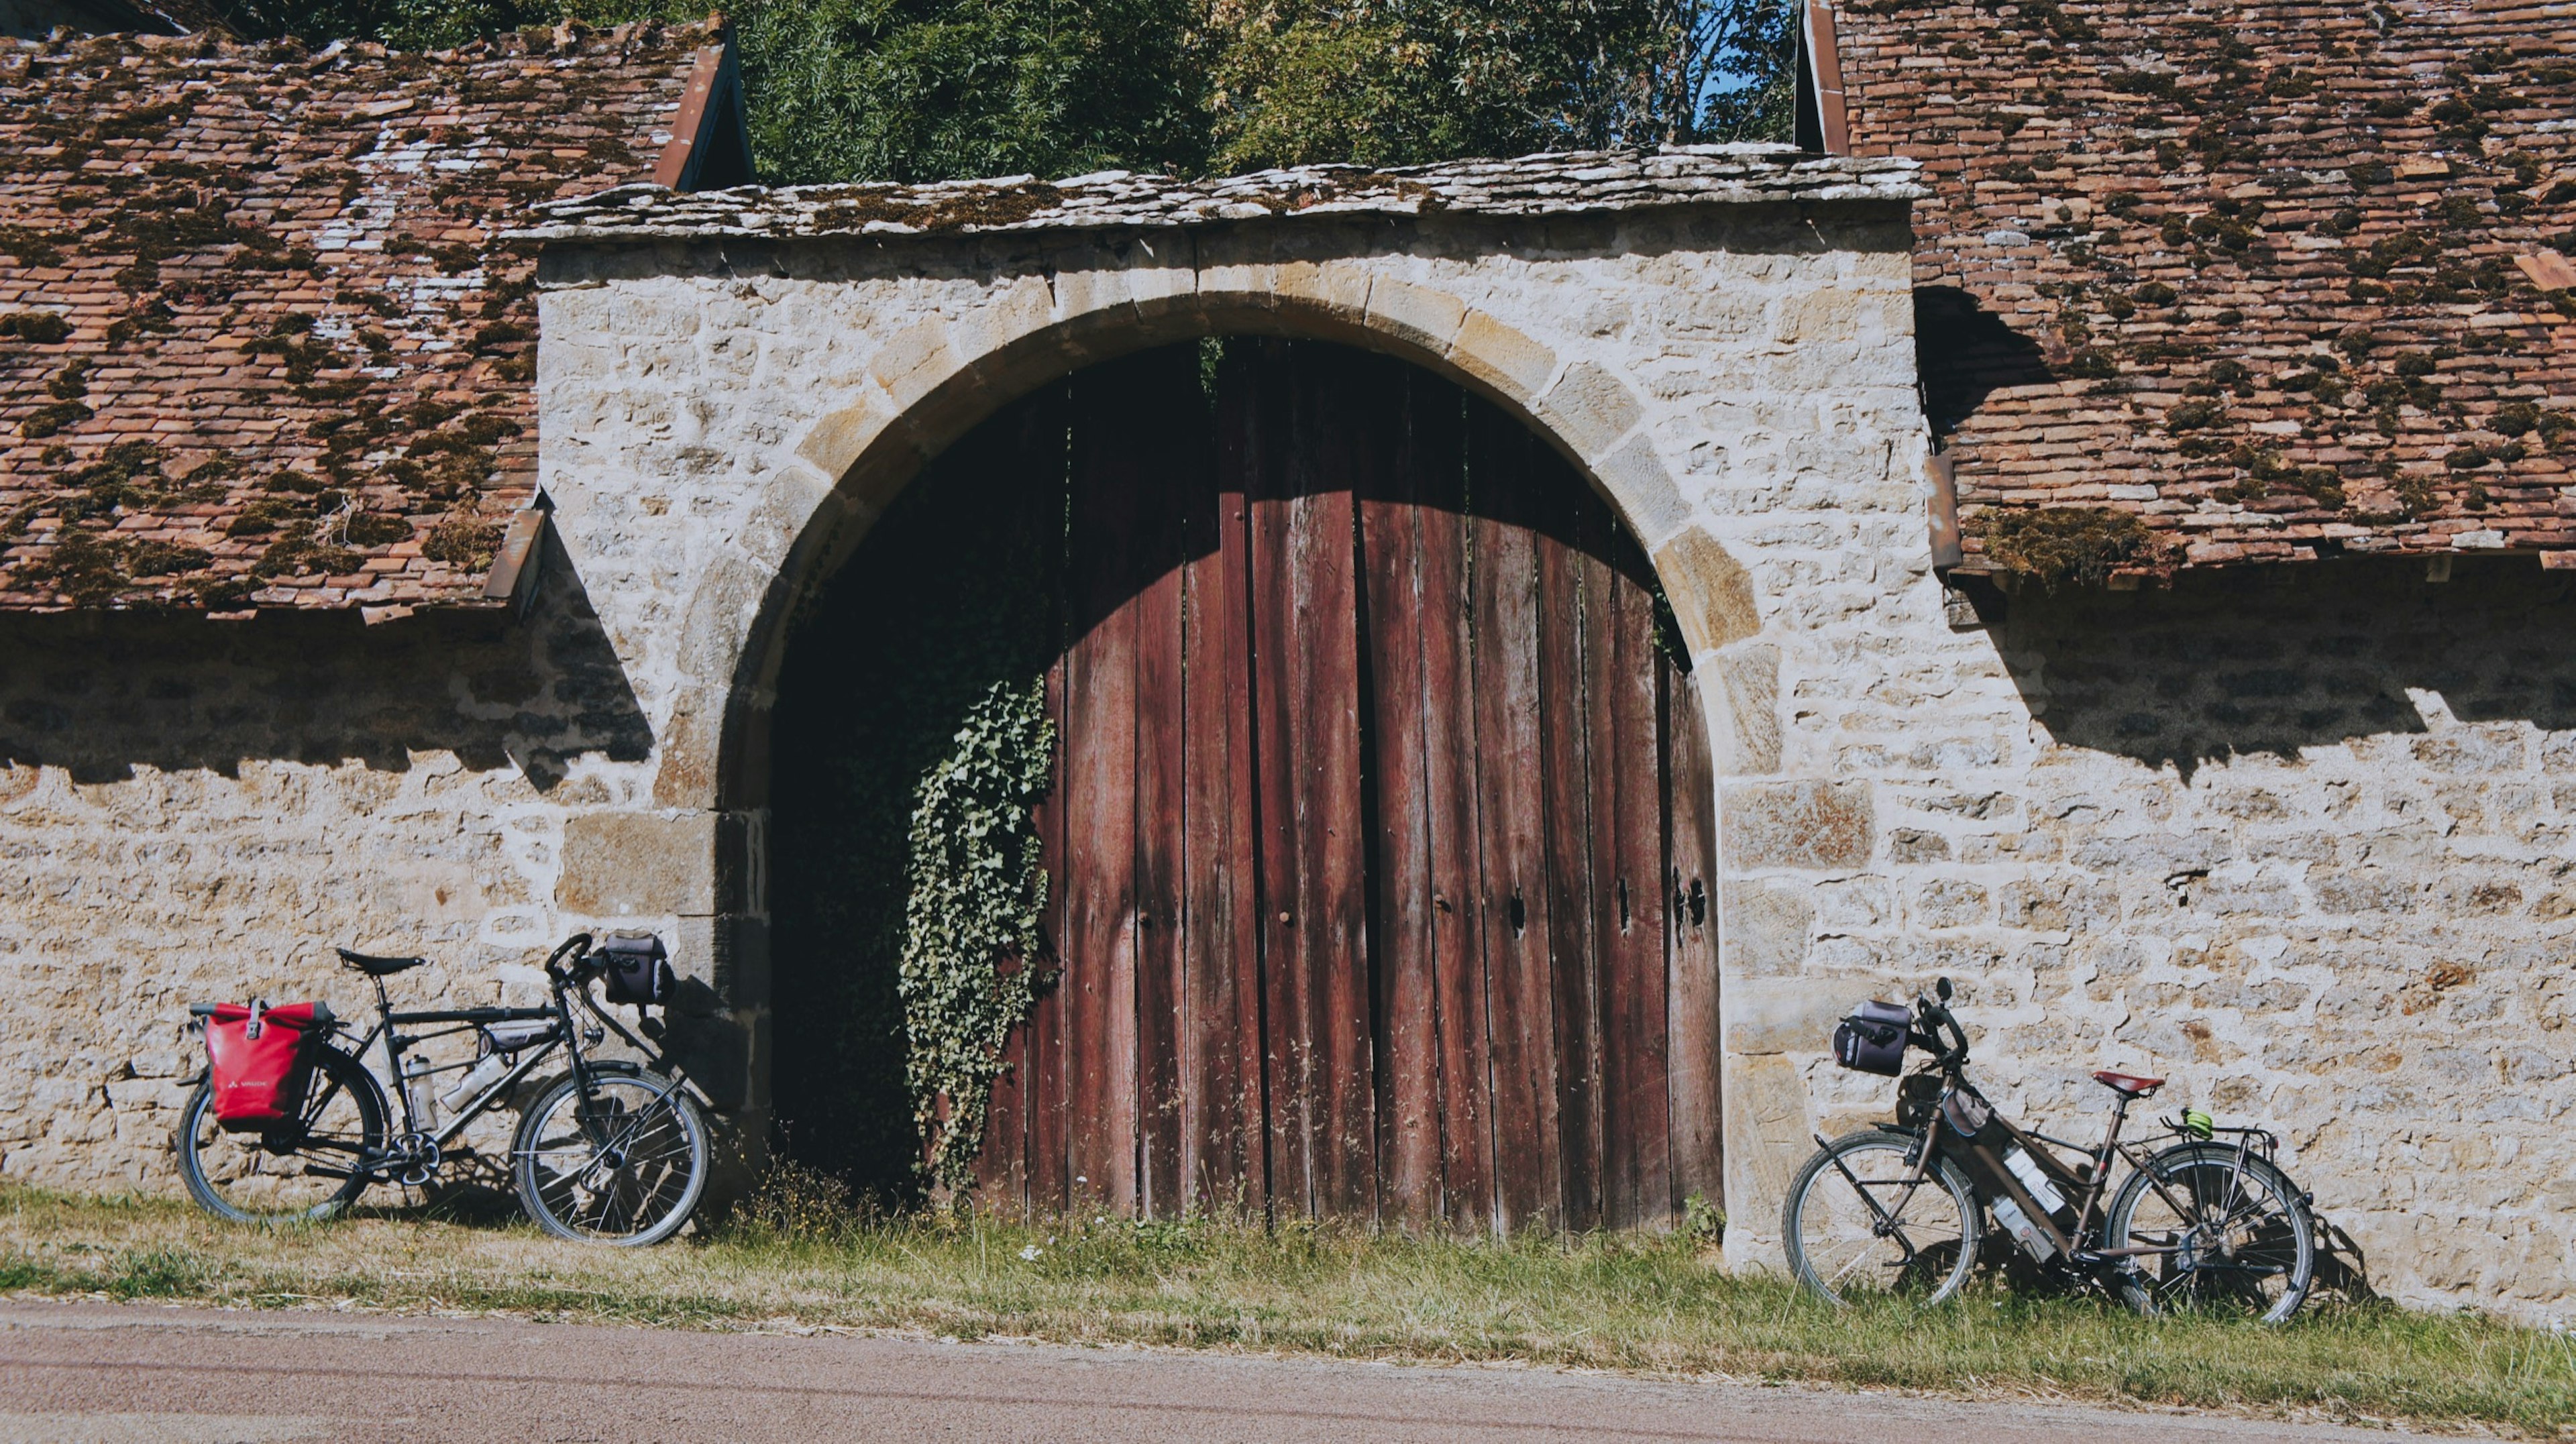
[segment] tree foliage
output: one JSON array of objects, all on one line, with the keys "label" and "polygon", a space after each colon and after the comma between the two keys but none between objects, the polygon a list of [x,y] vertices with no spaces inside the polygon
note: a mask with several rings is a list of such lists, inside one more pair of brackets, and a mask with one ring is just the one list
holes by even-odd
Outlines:
[{"label": "tree foliage", "polygon": [[[843,0],[748,0],[732,10],[750,103],[753,147],[764,180],[792,183],[850,179],[919,180],[1026,173],[1056,177],[1112,167],[1186,175],[1335,160],[1382,166],[1566,148],[1787,138],[1793,0]],[[424,50],[567,16],[590,21],[699,18],[692,0],[219,0],[226,20],[245,34],[293,34],[312,42],[359,37]]]}]

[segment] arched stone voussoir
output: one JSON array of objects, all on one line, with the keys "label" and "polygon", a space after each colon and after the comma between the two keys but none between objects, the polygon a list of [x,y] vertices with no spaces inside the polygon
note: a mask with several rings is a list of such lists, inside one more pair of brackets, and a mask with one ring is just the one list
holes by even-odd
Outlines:
[{"label": "arched stone voussoir", "polygon": [[[748,626],[730,601],[691,618],[692,628],[726,635],[737,648],[731,668],[695,667],[692,673],[729,671],[738,696],[728,711],[726,753],[751,748],[766,711],[740,699],[766,695],[784,645],[785,619],[807,591],[835,573],[860,544],[872,522],[930,459],[1014,399],[1081,368],[1153,346],[1217,334],[1281,335],[1351,344],[1392,355],[1457,381],[1518,416],[1588,478],[1656,557],[1687,522],[1688,509],[1646,426],[1644,406],[1623,381],[1595,361],[1561,362],[1559,347],[1444,289],[1386,275],[1363,258],[1226,262],[1197,270],[1163,264],[1066,269],[1045,282],[1048,306],[1028,279],[992,290],[986,307],[921,319],[892,334],[863,364],[864,380],[788,442],[789,489],[828,478],[830,503],[813,505],[801,532],[751,562],[777,569]],[[1750,609],[1748,598],[1701,599],[1692,580],[1667,575],[1676,605],[1688,616]],[[712,769],[725,806],[748,785],[748,770],[728,764]]]}]

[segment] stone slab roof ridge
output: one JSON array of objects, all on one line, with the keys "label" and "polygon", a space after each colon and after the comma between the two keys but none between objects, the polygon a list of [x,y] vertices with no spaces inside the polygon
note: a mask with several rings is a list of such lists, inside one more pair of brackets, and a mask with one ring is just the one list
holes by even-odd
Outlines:
[{"label": "stone slab roof ridge", "polygon": [[1446,212],[1528,217],[1711,202],[1909,201],[1921,194],[1913,162],[1902,158],[1813,157],[1784,146],[1715,145],[1620,151],[1578,151],[1399,168],[1317,165],[1198,180],[1112,170],[1047,182],[1025,176],[918,184],[864,183],[673,193],[651,185],[632,185],[539,206],[539,222],[509,233],[523,243],[1178,227],[1286,217],[1409,216]]}]

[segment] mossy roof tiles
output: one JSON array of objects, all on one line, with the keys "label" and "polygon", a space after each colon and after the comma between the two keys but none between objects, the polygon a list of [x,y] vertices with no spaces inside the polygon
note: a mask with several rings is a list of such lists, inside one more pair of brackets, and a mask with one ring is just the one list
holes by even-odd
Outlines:
[{"label": "mossy roof tiles", "polygon": [[2576,248],[2576,3],[2219,3],[2215,0],[1877,0],[1835,11],[1853,150],[1920,160],[1934,197],[1916,207],[1925,387],[1935,427],[1955,461],[1972,566],[1984,512],[2076,504],[2134,511],[2167,542],[2170,564],[2297,560],[2344,551],[2576,548],[2576,300],[2561,262]]},{"label": "mossy roof tiles", "polygon": [[0,608],[161,605],[228,611],[267,606],[396,606],[478,602],[503,515],[530,497],[534,477],[533,258],[498,241],[500,229],[534,204],[651,174],[711,25],[562,28],[429,56],[342,44],[320,51],[203,37],[108,36],[0,44]]}]

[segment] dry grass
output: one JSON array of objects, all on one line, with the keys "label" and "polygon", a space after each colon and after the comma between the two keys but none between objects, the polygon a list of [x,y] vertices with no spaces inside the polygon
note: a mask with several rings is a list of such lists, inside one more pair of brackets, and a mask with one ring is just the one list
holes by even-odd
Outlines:
[{"label": "dry grass", "polygon": [[1032,1226],[970,1217],[856,1218],[809,1197],[776,1196],[709,1238],[631,1254],[555,1243],[520,1225],[443,1222],[397,1213],[274,1232],[225,1227],[167,1199],[87,1199],[21,1189],[0,1191],[0,1288],[31,1294],[174,1298],[250,1307],[504,1312],[542,1318],[712,1328],[801,1325],[1081,1343],[1128,1343],[1376,1359],[1493,1361],[1911,1388],[1972,1397],[2048,1396],[2496,1429],[2536,1437],[2576,1437],[2576,1339],[2482,1319],[2348,1305],[2315,1308],[2284,1330],[2195,1318],[2145,1320],[2087,1302],[1988,1294],[1923,1314],[1894,1307],[1833,1310],[1773,1281],[1732,1278],[1688,1242],[1614,1237],[1486,1243],[1319,1228],[1076,1219]]}]

